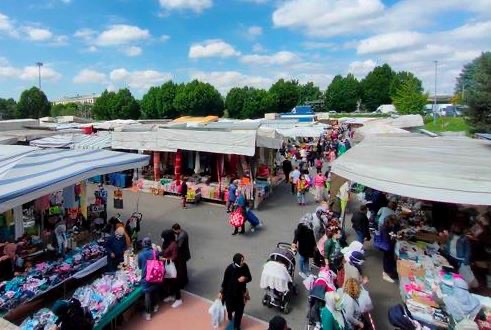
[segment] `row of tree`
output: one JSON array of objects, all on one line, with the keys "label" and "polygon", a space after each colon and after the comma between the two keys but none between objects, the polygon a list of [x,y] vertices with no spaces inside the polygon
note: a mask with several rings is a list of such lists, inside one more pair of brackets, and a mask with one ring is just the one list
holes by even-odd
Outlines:
[{"label": "row of tree", "polygon": [[278,80],[268,90],[251,87],[234,87],[224,97],[210,84],[196,80],[186,83],[177,83],[169,81],[160,86],[151,87],[141,100],[136,100],[128,89],[121,89],[117,92],[105,90],[90,110],[75,104],[55,105],[51,106],[43,92],[35,87],[23,92],[17,105],[12,99],[0,101],[0,113],[4,113],[4,118],[37,118],[43,116],[75,115],[85,116],[90,112],[95,119],[105,120],[114,119],[149,119],[174,118],[184,115],[200,116],[209,115],[222,116],[226,110],[230,118],[259,118],[270,112],[288,112],[297,105],[308,103],[313,105],[316,111],[328,111],[351,112],[359,108],[373,112],[379,105],[394,103],[401,113],[419,113],[426,102],[426,97],[423,93],[421,81],[409,72],[394,72],[389,65],[385,64],[371,71],[363,80],[359,81],[351,74],[344,77],[337,75],[324,92],[312,83],[302,84],[295,80]]},{"label": "row of tree", "polygon": [[465,65],[458,78],[455,88],[455,95],[454,99],[456,103],[459,103],[467,106],[465,114],[471,132],[482,132],[491,133],[491,52],[485,52],[471,62]]}]

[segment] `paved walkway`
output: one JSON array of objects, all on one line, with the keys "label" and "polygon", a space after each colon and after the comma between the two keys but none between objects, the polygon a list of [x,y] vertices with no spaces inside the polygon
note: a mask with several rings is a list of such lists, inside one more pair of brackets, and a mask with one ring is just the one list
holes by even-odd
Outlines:
[{"label": "paved walkway", "polygon": [[[249,230],[245,235],[231,236],[232,230],[228,223],[228,219],[223,206],[203,204],[196,206],[191,205],[188,209],[182,209],[178,199],[167,196],[154,196],[150,194],[124,191],[124,210],[113,210],[110,204],[109,215],[119,212],[125,220],[136,207],[137,202],[143,215],[142,230],[139,237],[148,236],[154,241],[160,244],[160,233],[177,222],[189,233],[192,258],[189,263],[190,282],[186,290],[212,301],[219,290],[224,270],[231,261],[232,256],[237,252],[244,254],[254,279],[248,286],[251,298],[245,312],[262,320],[268,320],[278,313],[277,310],[264,307],[261,302],[264,292],[258,287],[262,268],[270,253],[280,241],[291,242],[293,238],[293,231],[302,215],[315,209],[315,205],[311,193],[307,198],[308,205],[303,207],[298,206],[287,185],[283,184],[275,190],[274,194],[255,212],[264,223],[264,227],[252,234]],[[363,269],[370,280],[368,286],[375,308],[373,316],[378,329],[388,329],[387,314],[388,307],[399,302],[400,298],[396,284],[385,283],[381,278],[382,272],[381,253],[368,247],[367,259]],[[298,296],[293,298],[290,314],[285,316],[291,329],[303,329],[306,323],[307,301],[307,292],[303,288],[298,276],[294,279],[300,288]]]},{"label": "paved walkway", "polygon": [[[160,311],[152,315],[152,321],[145,321],[141,315],[137,314],[127,323],[120,328],[123,330],[159,330],[163,329],[182,330],[207,330],[212,329],[210,316],[208,310],[212,303],[211,301],[183,291],[183,298],[184,304],[176,309],[171,308],[169,304],[161,304]],[[268,327],[267,323],[252,317],[245,315],[242,322],[242,328],[250,330],[264,330]],[[228,321],[219,328],[224,330]]]}]

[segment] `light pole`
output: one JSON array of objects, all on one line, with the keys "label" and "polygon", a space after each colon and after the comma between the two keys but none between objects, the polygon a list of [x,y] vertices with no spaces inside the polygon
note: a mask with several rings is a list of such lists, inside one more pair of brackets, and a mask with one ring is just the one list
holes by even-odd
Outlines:
[{"label": "light pole", "polygon": [[433,120],[435,123],[436,119],[437,101],[437,75],[438,61],[436,60],[434,61],[435,65],[435,72],[434,89],[434,97],[433,114]]},{"label": "light pole", "polygon": [[38,86],[41,91],[41,68],[43,65],[43,63],[41,62],[36,62],[36,64],[38,67]]}]

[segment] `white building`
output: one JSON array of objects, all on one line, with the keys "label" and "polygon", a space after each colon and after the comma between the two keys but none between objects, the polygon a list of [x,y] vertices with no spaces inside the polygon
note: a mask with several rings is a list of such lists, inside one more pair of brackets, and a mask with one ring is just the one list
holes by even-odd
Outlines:
[{"label": "white building", "polygon": [[79,95],[72,97],[64,97],[57,100],[53,101],[52,102],[53,105],[60,104],[77,103],[75,104],[94,104],[99,95],[93,94],[91,95]]}]

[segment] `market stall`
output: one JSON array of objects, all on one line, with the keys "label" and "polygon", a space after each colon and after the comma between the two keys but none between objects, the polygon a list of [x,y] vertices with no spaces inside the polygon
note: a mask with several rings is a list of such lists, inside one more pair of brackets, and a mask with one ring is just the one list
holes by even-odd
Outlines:
[{"label": "market stall", "polygon": [[[102,329],[113,322],[116,318],[133,305],[141,298],[143,292],[139,284],[141,276],[141,272],[137,267],[136,257],[130,252],[126,252],[125,257],[125,262],[120,265],[119,270],[112,274],[106,274],[98,278],[90,284],[77,288],[72,297],[80,301],[83,307],[87,307],[90,311],[95,321],[94,329]],[[27,330],[32,329],[37,327],[48,328],[56,322],[56,317],[48,308],[43,308],[28,318],[21,324],[20,328]]]},{"label": "market stall", "polygon": [[144,191],[150,191],[156,194],[178,194],[181,177],[186,178],[188,187],[188,201],[194,201],[200,198],[221,202],[226,201],[228,187],[232,178],[241,178],[241,187],[247,198],[254,201],[256,206],[270,194],[272,187],[284,179],[282,173],[275,171],[274,156],[274,149],[280,148],[283,141],[282,137],[273,129],[258,129],[258,124],[253,123],[245,126],[232,123],[209,123],[210,127],[206,126],[195,127],[169,128],[148,132],[113,132],[113,149],[137,149],[153,155],[153,163],[142,172],[143,180],[140,184]]}]

